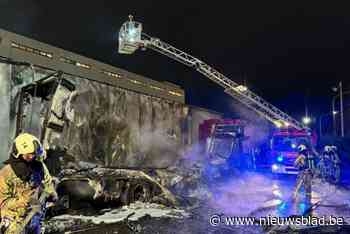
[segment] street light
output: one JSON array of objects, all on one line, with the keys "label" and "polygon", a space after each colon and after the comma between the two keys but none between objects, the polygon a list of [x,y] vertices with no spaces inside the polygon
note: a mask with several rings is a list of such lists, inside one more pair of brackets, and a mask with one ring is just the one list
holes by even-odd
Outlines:
[{"label": "street light", "polygon": [[[336,130],[336,116],[334,116],[339,112],[335,110],[335,102],[337,98],[341,97],[346,94],[350,94],[350,90],[347,91],[343,92],[342,90],[341,94],[342,92],[342,96],[340,93],[334,96],[333,95],[332,102],[332,112],[335,113],[337,113],[333,115],[333,133],[335,137],[337,135]],[[332,90],[337,93],[338,89],[337,87],[333,87]],[[342,99],[342,97],[341,100],[340,107],[341,105],[340,111],[342,115]],[[344,131],[344,120],[342,125],[343,127],[342,134]],[[340,88],[340,85],[339,86]],[[340,92],[340,89],[339,90]]]},{"label": "street light", "polygon": [[304,116],[302,120],[305,125],[307,125],[311,123],[311,118],[307,116],[305,116],[305,118]]}]

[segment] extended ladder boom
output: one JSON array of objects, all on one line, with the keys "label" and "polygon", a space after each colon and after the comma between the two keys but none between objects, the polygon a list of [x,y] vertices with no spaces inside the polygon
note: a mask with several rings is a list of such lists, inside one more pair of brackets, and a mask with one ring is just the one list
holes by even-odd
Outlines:
[{"label": "extended ladder boom", "polygon": [[266,101],[245,87],[236,83],[202,61],[158,39],[142,33],[142,27],[140,23],[134,22],[131,17],[130,20],[123,25],[120,31],[119,40],[119,53],[132,53],[139,48],[149,48],[195,69],[211,80],[215,82],[224,88],[225,92],[260,115],[278,126],[293,127],[299,130],[308,128],[304,125],[279,109]]}]

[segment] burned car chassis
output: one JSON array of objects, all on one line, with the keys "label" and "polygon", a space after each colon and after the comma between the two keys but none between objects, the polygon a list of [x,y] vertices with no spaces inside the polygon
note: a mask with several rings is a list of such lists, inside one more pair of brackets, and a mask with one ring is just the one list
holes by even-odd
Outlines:
[{"label": "burned car chassis", "polygon": [[61,180],[57,188],[57,190],[62,199],[66,204],[61,203],[63,207],[71,209],[92,208],[99,208],[116,207],[129,204],[137,201],[144,202],[150,202],[159,203],[168,206],[176,206],[176,201],[172,194],[144,172],[140,171],[125,169],[115,169],[98,167],[80,171],[69,169],[63,171],[64,176]]}]

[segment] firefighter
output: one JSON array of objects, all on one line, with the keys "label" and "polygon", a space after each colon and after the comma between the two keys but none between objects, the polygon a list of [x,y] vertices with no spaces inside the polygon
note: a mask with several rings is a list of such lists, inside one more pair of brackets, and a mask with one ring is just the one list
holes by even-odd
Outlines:
[{"label": "firefighter", "polygon": [[313,156],[309,151],[305,145],[302,144],[298,146],[298,156],[294,163],[294,165],[299,171],[295,188],[293,196],[294,200],[296,200],[299,192],[303,186],[304,190],[306,196],[306,200],[310,202],[311,202],[311,184],[313,175],[313,171],[315,167],[314,157]]},{"label": "firefighter", "polygon": [[333,146],[330,146],[331,155],[331,159],[334,164],[340,164],[341,161],[339,157],[338,150],[336,146],[332,145]]},{"label": "firefighter", "polygon": [[[0,214],[1,220],[0,227],[2,232],[8,234],[17,233],[20,226],[23,226],[23,222],[30,209],[30,205],[43,205],[38,203],[39,194],[46,193],[49,201],[54,202],[57,200],[57,195],[49,172],[43,161],[46,156],[46,154],[39,140],[35,137],[26,133],[21,134],[15,139],[12,152],[8,160],[4,162],[5,166],[0,171]],[[41,233],[41,223],[44,215],[43,212],[37,212],[31,219],[25,228],[25,233]]]},{"label": "firefighter", "polygon": [[339,181],[340,173],[340,159],[337,151],[337,147],[335,146],[326,145],[323,152],[322,157],[321,165],[320,170],[321,168],[321,174],[322,178],[332,183],[336,183]]}]

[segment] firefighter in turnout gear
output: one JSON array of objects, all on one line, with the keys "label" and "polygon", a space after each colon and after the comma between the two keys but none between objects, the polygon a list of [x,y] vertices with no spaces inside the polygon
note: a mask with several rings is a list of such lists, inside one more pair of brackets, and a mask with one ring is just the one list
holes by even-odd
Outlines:
[{"label": "firefighter in turnout gear", "polygon": [[294,165],[299,171],[295,188],[293,196],[294,200],[296,200],[299,193],[302,187],[304,188],[305,196],[306,196],[306,200],[311,202],[311,186],[313,174],[313,171],[315,167],[315,161],[313,156],[309,151],[305,145],[299,145],[298,148],[298,156],[294,163]]},{"label": "firefighter in turnout gear", "polygon": [[[27,133],[23,133],[16,138],[14,143],[12,152],[8,160],[4,162],[5,166],[0,171],[0,215],[1,221],[0,225],[1,229],[0,233],[12,234],[17,233],[41,233],[41,224],[44,214],[40,211],[32,215],[26,224],[26,217],[31,210],[35,205],[43,208],[43,204],[38,204],[39,198],[44,192],[52,203],[57,200],[57,195],[49,172],[43,161],[46,156],[45,151],[37,138]],[[19,230],[25,224],[24,230]]]}]

